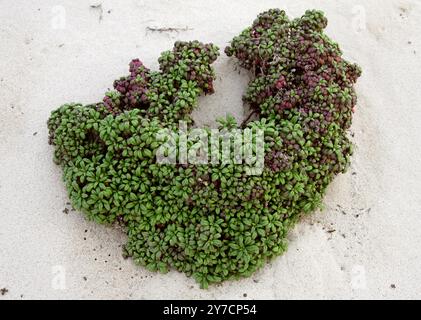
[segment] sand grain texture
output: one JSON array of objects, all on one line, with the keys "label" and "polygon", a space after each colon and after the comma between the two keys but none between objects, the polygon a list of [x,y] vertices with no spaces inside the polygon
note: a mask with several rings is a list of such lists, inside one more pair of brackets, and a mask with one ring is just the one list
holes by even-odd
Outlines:
[{"label": "sand grain texture", "polygon": [[[9,1],[0,0],[0,249],[0,288],[6,289],[0,299],[60,298],[150,298],[220,298],[245,299],[340,298],[420,298],[421,288],[421,185],[421,92],[419,88],[421,80],[421,3],[417,1],[362,1],[359,5],[352,1],[181,1],[101,0],[89,2],[82,0]],[[283,7],[290,16],[298,17],[307,9],[318,8],[324,10],[330,22],[326,33],[340,44],[346,58],[361,65],[364,72],[357,85],[359,100],[352,129],[357,147],[349,172],[336,178],[325,199],[325,209],[306,218],[291,232],[289,251],[248,279],[213,286],[208,290],[200,290],[194,281],[177,272],[163,275],[146,271],[121,257],[121,246],[126,241],[122,232],[86,221],[83,215],[71,210],[61,177],[61,169],[52,163],[53,148],[48,145],[46,121],[51,111],[63,103],[72,101],[86,103],[99,101],[114,79],[127,73],[128,61],[138,56],[148,67],[157,68],[157,59],[161,51],[171,48],[174,41],[196,39],[225,47],[230,39],[251,23],[258,13],[273,7]],[[200,125],[212,125],[215,118],[230,112],[240,121],[247,116],[240,100],[249,78],[246,71],[235,71],[235,63],[222,54],[215,65],[218,78],[215,84],[216,93],[203,99],[194,116]],[[57,15],[65,9],[65,28],[57,28]],[[65,284],[60,283],[59,272],[65,272]],[[179,28],[155,33],[155,28]]]}]

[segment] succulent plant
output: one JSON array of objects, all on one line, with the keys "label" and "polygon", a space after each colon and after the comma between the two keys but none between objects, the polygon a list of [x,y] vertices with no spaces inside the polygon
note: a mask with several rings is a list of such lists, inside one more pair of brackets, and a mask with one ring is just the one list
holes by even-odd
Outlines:
[{"label": "succulent plant", "polygon": [[[353,86],[361,72],[359,67],[344,60],[338,46],[322,32],[328,22],[321,11],[308,11],[301,18],[289,20],[284,11],[273,9],[259,15],[252,25],[235,38],[225,50],[227,55],[236,57],[242,66],[250,70],[254,76],[243,99],[258,116],[257,120],[246,122],[246,128],[264,130],[264,168],[261,175],[249,175],[245,164],[230,163],[218,164],[161,164],[156,162],[156,152],[160,145],[156,135],[161,129],[175,130],[180,119],[192,125],[191,112],[197,104],[199,95],[213,93],[214,70],[211,66],[219,54],[216,46],[195,41],[175,43],[173,50],[162,53],[159,59],[160,71],[150,71],[137,58],[130,63],[130,74],[114,82],[114,90],[106,93],[102,102],[90,105],[66,104],[53,111],[48,121],[50,143],[55,146],[54,161],[63,167],[64,180],[73,206],[98,223],[118,223],[124,226],[129,237],[123,253],[150,270],[164,272],[175,269],[195,278],[204,289],[211,283],[249,276],[269,260],[283,253],[287,247],[286,234],[301,215],[312,211],[319,206],[328,185],[338,173],[345,172],[353,149],[345,131],[350,127],[356,96]],[[230,129],[238,127],[234,118],[219,121],[221,128]]]}]

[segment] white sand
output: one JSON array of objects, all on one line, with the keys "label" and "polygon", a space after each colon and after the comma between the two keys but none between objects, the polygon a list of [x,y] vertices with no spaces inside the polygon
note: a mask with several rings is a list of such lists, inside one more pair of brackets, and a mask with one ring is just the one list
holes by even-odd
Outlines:
[{"label": "white sand", "polygon": [[[1,298],[235,298],[276,298],[421,298],[421,164],[421,110],[420,106],[421,58],[421,6],[419,1],[360,1],[361,7],[353,1],[209,1],[74,0],[15,1],[0,0],[0,287],[10,290]],[[52,147],[47,144],[46,120],[53,109],[66,102],[74,101],[86,103],[98,101],[115,78],[126,74],[130,58],[139,57],[150,67],[156,68],[159,53],[172,47],[173,41],[196,39],[217,44],[223,49],[229,40],[252,22],[258,13],[271,7],[283,7],[294,17],[301,15],[307,8],[322,8],[330,19],[327,33],[342,46],[346,59],[360,63],[364,72],[358,83],[359,102],[352,131],[358,146],[349,171],[335,180],[325,200],[326,209],[305,219],[291,232],[289,251],[250,278],[200,290],[194,281],[177,272],[164,275],[149,272],[122,258],[120,246],[125,242],[124,234],[114,229],[96,225],[77,212],[62,213],[68,200],[61,178],[61,169],[52,163]],[[246,72],[237,73],[232,62],[223,54],[216,64],[216,94],[203,99],[194,117],[202,124],[211,124],[214,118],[229,112],[241,120],[244,116],[241,98],[248,80]],[[189,27],[194,30],[176,33],[145,32],[146,26],[167,27]],[[63,29],[53,29],[60,26],[60,7],[65,9],[66,24]],[[100,10],[88,6],[102,2],[103,16],[99,21]],[[64,287],[60,282],[61,271],[65,277]]]}]

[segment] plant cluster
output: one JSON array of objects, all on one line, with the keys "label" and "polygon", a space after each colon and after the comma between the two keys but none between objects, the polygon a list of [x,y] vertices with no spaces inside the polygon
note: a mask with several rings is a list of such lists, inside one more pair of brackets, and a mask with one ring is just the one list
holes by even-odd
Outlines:
[{"label": "plant cluster", "polygon": [[[248,175],[246,165],[239,165],[234,162],[222,165],[178,165],[157,163],[155,157],[159,144],[157,134],[163,127],[174,131],[179,120],[193,123],[190,113],[197,104],[199,95],[213,92],[214,71],[211,66],[218,56],[218,47],[198,42],[176,42],[173,50],[162,53],[159,59],[160,71],[151,71],[138,60],[130,62],[130,75],[114,82],[114,90],[107,93],[103,101],[93,105],[67,104],[52,112],[48,125],[51,143],[55,148],[55,161],[63,167],[65,181],[73,206],[100,223],[119,223],[127,229],[128,241],[125,247],[125,255],[132,257],[135,262],[150,269],[165,272],[172,268],[193,276],[204,288],[209,284],[251,275],[267,261],[285,251],[287,232],[302,213],[310,212],[319,206],[327,186],[335,176],[347,168],[352,148],[345,131],[350,125],[356,98],[353,86],[361,71],[358,67],[343,60],[338,46],[322,32],[328,22],[320,11],[308,11],[299,19],[289,20],[283,11],[274,9],[260,14],[253,24],[234,39],[225,52],[238,58],[242,66],[252,71],[256,77],[249,84],[244,100],[259,115],[259,119],[246,123],[247,128],[264,130],[265,165],[261,175]],[[239,127],[231,118],[220,122],[221,128]]]}]

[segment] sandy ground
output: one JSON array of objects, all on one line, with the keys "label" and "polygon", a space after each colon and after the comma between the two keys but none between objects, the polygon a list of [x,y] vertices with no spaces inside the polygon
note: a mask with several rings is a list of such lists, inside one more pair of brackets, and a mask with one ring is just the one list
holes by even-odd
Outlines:
[{"label": "sandy ground", "polygon": [[[421,164],[420,132],[421,68],[421,2],[408,0],[396,1],[214,1],[68,0],[22,1],[0,0],[0,289],[4,288],[0,299],[75,298],[159,299],[164,298],[256,299],[335,298],[421,298]],[[200,290],[194,281],[177,272],[164,275],[148,272],[121,257],[121,246],[125,241],[124,234],[113,228],[95,225],[76,212],[64,213],[68,201],[61,177],[61,169],[52,163],[52,147],[47,144],[46,120],[53,109],[66,102],[74,101],[86,103],[98,101],[114,79],[127,73],[127,66],[132,57],[140,57],[149,67],[156,68],[159,53],[170,48],[176,39],[213,42],[223,48],[233,36],[249,25],[258,13],[271,7],[283,7],[292,17],[300,16],[307,8],[318,8],[325,11],[329,19],[328,34],[341,44],[346,58],[359,63],[364,72],[357,85],[359,101],[352,130],[357,147],[350,170],[335,180],[327,194],[324,210],[305,219],[290,233],[290,251],[249,278]],[[235,71],[234,64],[223,54],[216,63],[216,95],[203,98],[195,116],[199,124],[212,124],[215,117],[231,113],[241,120],[245,117],[241,96],[248,81],[248,73]],[[190,30],[168,33],[146,31],[148,27],[186,27]],[[89,7],[101,3],[101,8]]]}]

